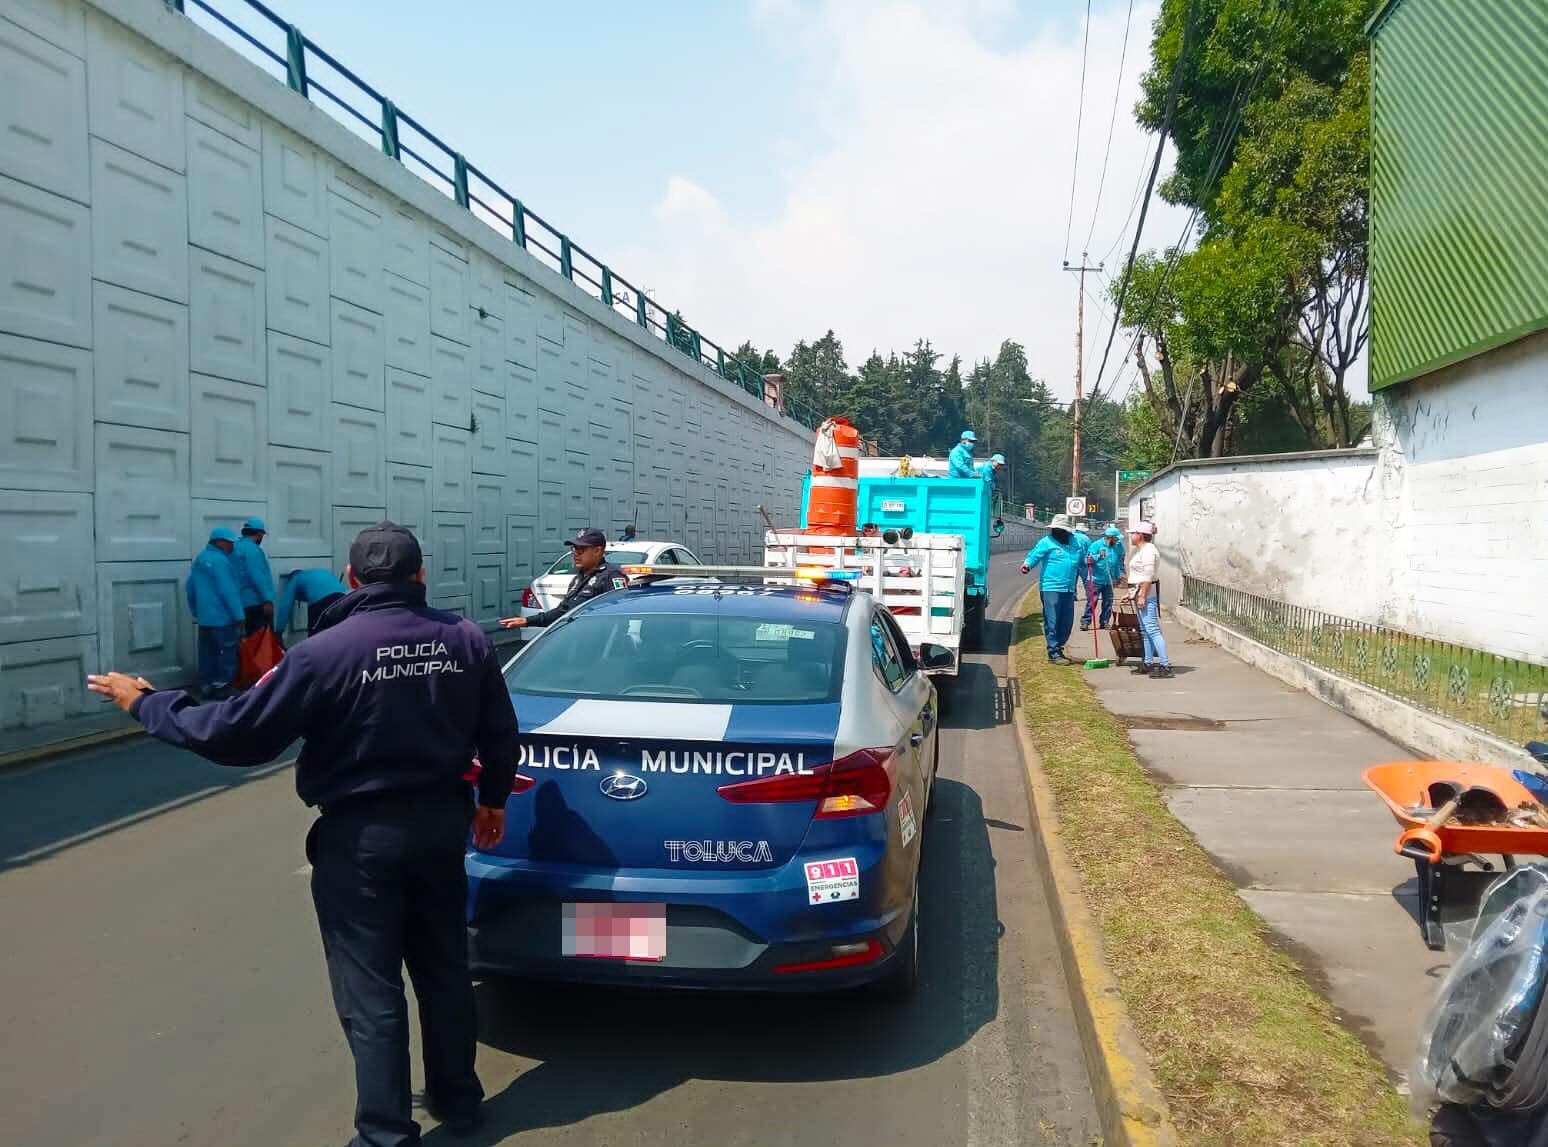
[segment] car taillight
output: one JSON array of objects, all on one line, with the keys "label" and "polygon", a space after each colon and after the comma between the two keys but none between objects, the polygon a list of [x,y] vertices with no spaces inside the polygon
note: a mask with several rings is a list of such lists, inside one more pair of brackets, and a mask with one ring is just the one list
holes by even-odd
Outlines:
[{"label": "car taillight", "polygon": [[[536,779],[516,772],[513,778],[512,795],[524,793],[533,788],[536,783]],[[482,771],[482,764],[478,758],[473,758],[469,770],[463,775],[462,779],[467,782],[477,784]]]},{"label": "car taillight", "polygon": [[524,589],[521,600],[521,608],[540,608],[540,604],[532,588],[530,586]]},{"label": "car taillight", "polygon": [[818,766],[806,774],[788,774],[719,786],[717,793],[732,803],[781,803],[817,801],[816,819],[827,819],[878,813],[887,808],[893,785],[894,756],[891,749],[862,749],[830,763]]}]

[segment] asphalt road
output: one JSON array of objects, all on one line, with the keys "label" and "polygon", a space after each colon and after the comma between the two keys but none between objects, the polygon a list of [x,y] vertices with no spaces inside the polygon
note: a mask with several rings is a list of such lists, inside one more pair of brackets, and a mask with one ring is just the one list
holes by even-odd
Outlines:
[{"label": "asphalt road", "polygon": [[[915,1000],[901,1006],[853,996],[768,997],[626,992],[486,983],[479,986],[481,1074],[490,1097],[486,1130],[462,1141],[430,1128],[425,1144],[521,1144],[917,1144],[924,1145],[1092,1144],[1099,1130],[1032,847],[1022,766],[1004,708],[1006,617],[1023,586],[1012,557],[996,559],[986,653],[969,658],[946,717],[936,815],[925,823],[922,984]],[[351,1065],[330,1004],[301,847],[311,813],[296,800],[287,764],[246,772],[222,769],[142,739],[0,775],[0,1022],[7,1066],[0,1073],[0,1145],[316,1147],[347,1142],[353,1105]]]}]

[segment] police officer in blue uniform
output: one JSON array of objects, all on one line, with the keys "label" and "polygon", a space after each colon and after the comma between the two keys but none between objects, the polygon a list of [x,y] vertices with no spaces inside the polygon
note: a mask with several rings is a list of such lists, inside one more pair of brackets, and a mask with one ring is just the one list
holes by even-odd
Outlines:
[{"label": "police officer in blue uniform", "polygon": [[528,617],[502,618],[499,623],[504,628],[546,627],[582,603],[626,584],[626,579],[606,559],[606,536],[599,528],[589,527],[579,531],[575,537],[566,540],[564,544],[572,549],[576,571],[565,595],[556,606]]},{"label": "police officer in blue uniform", "polygon": [[[115,672],[88,678],[88,687],[123,707],[157,738],[229,766],[255,766],[270,761],[301,737],[295,784],[301,800],[322,810],[306,838],[314,901],[335,1003],[354,1060],[358,1098],[354,1147],[406,1147],[421,1140],[411,1109],[408,1011],[400,970],[406,964],[419,1002],[426,1078],[425,1108],[455,1132],[476,1128],[484,1093],[475,1071],[475,1007],[467,959],[465,849],[471,827],[474,847],[491,850],[503,837],[505,804],[513,783],[517,750],[515,714],[492,645],[475,623],[427,606],[421,548],[409,529],[384,521],[360,533],[351,547],[346,577],[353,591],[326,610],[317,631],[247,693],[225,702],[198,706],[181,690],[156,691],[146,679]],[[476,753],[482,764],[475,804],[465,776]]]}]

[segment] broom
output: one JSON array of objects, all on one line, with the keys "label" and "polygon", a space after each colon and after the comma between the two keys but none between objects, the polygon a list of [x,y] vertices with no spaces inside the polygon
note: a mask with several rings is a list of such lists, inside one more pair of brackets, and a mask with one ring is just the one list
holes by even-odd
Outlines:
[{"label": "broom", "polygon": [[1086,559],[1088,566],[1087,595],[1087,604],[1091,617],[1091,630],[1093,634],[1093,658],[1086,661],[1083,668],[1090,669],[1106,668],[1111,666],[1111,659],[1100,657],[1098,616],[1094,578],[1094,559],[1088,554]]}]

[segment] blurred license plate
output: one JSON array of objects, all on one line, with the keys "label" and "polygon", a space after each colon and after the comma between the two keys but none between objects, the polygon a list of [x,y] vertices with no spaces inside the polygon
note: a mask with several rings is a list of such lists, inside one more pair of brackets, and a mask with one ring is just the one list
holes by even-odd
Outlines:
[{"label": "blurred license plate", "polygon": [[562,907],[562,956],[573,957],[650,961],[662,961],[666,954],[665,904],[617,903],[564,903]]}]

